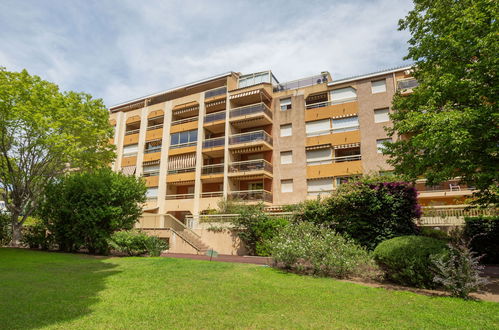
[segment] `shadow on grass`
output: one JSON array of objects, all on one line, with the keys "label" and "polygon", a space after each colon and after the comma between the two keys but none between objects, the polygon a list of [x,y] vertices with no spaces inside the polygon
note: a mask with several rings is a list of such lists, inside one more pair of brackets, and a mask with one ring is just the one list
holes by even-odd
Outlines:
[{"label": "shadow on grass", "polygon": [[105,279],[117,273],[114,263],[104,262],[106,258],[90,256],[16,249],[0,248],[0,328],[9,329],[30,329],[59,324],[63,327],[64,322],[84,316],[92,311],[91,306],[99,301],[99,292],[105,289]]}]

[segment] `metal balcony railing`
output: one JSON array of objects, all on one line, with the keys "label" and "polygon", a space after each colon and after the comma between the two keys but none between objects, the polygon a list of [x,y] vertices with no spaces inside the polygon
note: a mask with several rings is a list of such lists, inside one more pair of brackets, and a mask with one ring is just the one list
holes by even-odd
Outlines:
[{"label": "metal balcony railing", "polygon": [[307,104],[306,107],[307,110],[312,109],[326,107],[332,105],[342,104],[352,102],[357,101],[357,97],[352,97],[352,98],[334,101],[329,101]]},{"label": "metal balcony railing", "polygon": [[198,120],[198,116],[195,116],[191,117],[183,119],[172,121],[171,126],[177,125],[190,122],[196,121]]},{"label": "metal balcony railing", "polygon": [[305,133],[308,138],[309,137],[325,135],[337,133],[340,133],[352,131],[359,130],[360,125],[356,125],[354,126],[339,128],[335,128],[318,131]]},{"label": "metal balcony railing", "polygon": [[163,128],[163,124],[164,123],[150,126],[147,127],[148,132],[150,130],[153,130]]},{"label": "metal balcony railing", "polygon": [[216,192],[205,192],[201,193],[201,198],[205,198],[222,197],[223,195],[223,191],[220,191]]},{"label": "metal balcony railing", "polygon": [[225,94],[227,93],[227,90],[226,86],[224,86],[219,88],[211,90],[205,92],[205,98],[209,98]]},{"label": "metal balcony railing", "polygon": [[194,198],[194,194],[169,194],[165,196],[166,201],[167,200],[171,200],[186,199],[192,199]]},{"label": "metal balcony railing", "polygon": [[204,123],[208,123],[221,120],[225,120],[226,116],[226,111],[221,111],[217,112],[205,115],[204,119]]},{"label": "metal balcony railing", "polygon": [[195,146],[197,145],[197,141],[193,141],[193,142],[184,143],[180,144],[170,145],[170,148],[168,149],[173,149],[182,148],[186,147]]},{"label": "metal balcony railing", "polygon": [[153,148],[147,149],[144,150],[144,154],[152,153],[161,152],[162,147],[161,149],[161,147],[157,148]]},{"label": "metal balcony railing", "polygon": [[207,175],[216,174],[220,174],[224,172],[224,164],[214,164],[212,165],[206,165],[202,167],[202,174]]},{"label": "metal balcony railing", "polygon": [[136,129],[132,130],[129,130],[125,132],[125,136],[126,135],[138,134],[140,131],[140,129]]},{"label": "metal balcony railing", "polygon": [[253,114],[264,113],[271,118],[272,118],[272,113],[270,109],[262,102],[263,103],[259,103],[241,107],[230,110],[229,118],[233,118],[243,116],[245,116]]},{"label": "metal balcony railing", "polygon": [[263,170],[272,173],[273,169],[272,164],[271,164],[267,161],[263,159],[258,159],[260,160],[251,160],[247,161],[235,162],[229,165],[229,172],[234,173],[241,172],[245,172],[258,171]]},{"label": "metal balcony railing", "polygon": [[410,79],[399,80],[397,83],[397,89],[400,90],[411,89],[416,87],[420,84],[419,83],[416,79],[412,78],[408,78]]},{"label": "metal balcony railing", "polygon": [[261,189],[257,190],[253,190],[235,191],[231,192],[230,195],[233,199],[234,198],[246,201],[261,201],[272,202],[272,193],[268,191]]},{"label": "metal balcony railing", "polygon": [[184,173],[193,172],[195,171],[195,167],[188,167],[190,168],[185,168],[170,170],[168,170],[168,174],[175,174]]},{"label": "metal balcony railing", "polygon": [[259,141],[263,141],[269,143],[271,146],[273,143],[272,137],[269,134],[262,130],[258,131],[256,131],[245,133],[233,135],[229,137],[229,143],[230,145],[234,145],[246,143]]},{"label": "metal balcony railing", "polygon": [[143,172],[142,176],[145,177],[159,176],[159,171],[153,171],[149,172]]},{"label": "metal balcony railing", "polygon": [[276,92],[285,90],[296,89],[314,85],[318,84],[327,83],[328,80],[327,75],[324,75],[320,74],[322,75],[317,75],[292,81],[281,83],[278,84],[273,87],[273,91]]},{"label": "metal balcony railing", "polygon": [[312,161],[307,161],[307,165],[320,165],[336,163],[345,162],[356,161],[361,160],[361,155],[352,155],[350,156],[346,156],[338,157],[327,159]]},{"label": "metal balcony railing", "polygon": [[207,139],[203,141],[203,148],[211,148],[215,147],[224,146],[225,144],[225,137],[219,137],[217,138]]}]

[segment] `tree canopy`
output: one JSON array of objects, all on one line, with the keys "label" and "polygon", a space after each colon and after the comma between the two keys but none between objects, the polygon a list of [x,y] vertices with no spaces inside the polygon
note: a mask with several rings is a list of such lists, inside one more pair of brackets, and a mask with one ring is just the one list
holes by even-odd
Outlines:
[{"label": "tree canopy", "polygon": [[499,176],[499,156],[498,152],[499,130],[499,115],[497,109],[498,87],[497,75],[499,54],[498,6],[495,0],[414,0],[415,7],[399,24],[399,30],[409,30],[411,34],[407,59],[414,61],[414,76],[420,84],[408,95],[396,94],[393,101],[394,113],[390,116],[395,125],[388,131],[391,136],[397,135],[401,138],[387,146],[385,153],[391,156],[390,162],[398,172],[413,180],[424,176],[430,185],[460,176],[463,181],[479,189],[479,201],[498,203],[497,186]]},{"label": "tree canopy", "polygon": [[0,66],[0,189],[7,208],[11,215],[14,243],[20,239],[20,229],[24,221],[35,209],[39,203],[41,194],[46,184],[69,168],[75,169],[90,169],[106,166],[114,159],[114,148],[108,143],[114,132],[108,121],[108,112],[101,100],[92,98],[88,93],[61,92],[57,85],[43,80],[37,76],[31,75],[25,70],[18,72],[10,72]]}]

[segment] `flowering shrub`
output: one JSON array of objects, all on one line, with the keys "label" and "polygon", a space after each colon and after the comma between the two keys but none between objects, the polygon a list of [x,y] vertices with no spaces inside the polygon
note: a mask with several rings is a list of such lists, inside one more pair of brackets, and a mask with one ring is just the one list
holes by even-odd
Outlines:
[{"label": "flowering shrub", "polygon": [[359,246],[350,240],[325,227],[319,227],[307,222],[303,222],[286,226],[272,241],[272,256],[277,266],[294,272],[311,274],[323,276],[330,276],[340,278],[344,278],[353,276],[374,277],[377,269],[367,250]]},{"label": "flowering shrub", "polygon": [[328,226],[336,231],[353,239],[359,244],[372,250],[382,241],[398,236],[418,234],[418,230],[415,222],[421,215],[421,211],[417,201],[417,192],[411,184],[403,182],[380,182],[381,178],[367,177],[356,181],[343,184],[332,195],[321,200],[303,203],[298,213],[298,219]]}]

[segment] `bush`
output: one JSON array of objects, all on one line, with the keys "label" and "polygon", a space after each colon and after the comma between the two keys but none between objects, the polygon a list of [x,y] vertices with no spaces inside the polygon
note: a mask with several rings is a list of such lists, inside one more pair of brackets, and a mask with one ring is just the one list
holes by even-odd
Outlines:
[{"label": "bush", "polygon": [[23,227],[23,236],[21,242],[31,248],[47,250],[53,248],[53,234],[49,233],[45,224],[38,220]]},{"label": "bush", "polygon": [[336,231],[353,239],[359,244],[372,250],[381,242],[394,237],[408,235],[414,235],[419,232],[414,220],[419,218],[421,213],[417,200],[417,192],[409,183],[401,182],[379,182],[384,178],[366,177],[359,180],[343,184],[329,197],[303,203],[301,209],[298,213],[301,220],[328,226]]},{"label": "bush", "polygon": [[151,256],[159,256],[162,251],[167,249],[168,245],[161,239],[155,236],[150,236],[141,231],[135,230],[131,230],[127,231],[120,231],[113,234],[109,240],[109,244],[112,250],[131,256],[135,256],[142,255],[147,253]]},{"label": "bush", "polygon": [[0,246],[4,246],[8,244],[11,240],[11,229],[10,216],[7,214],[0,211]]},{"label": "bush", "polygon": [[271,252],[270,241],[278,232],[281,229],[289,223],[288,219],[270,216],[264,212],[264,205],[261,203],[256,205],[242,205],[238,206],[239,215],[234,221],[234,225],[239,237],[246,247],[250,255],[268,256]]},{"label": "bush", "polygon": [[341,236],[328,228],[315,226],[314,224],[306,222],[296,224],[288,225],[272,240],[272,255],[277,266],[289,270],[300,273],[305,273],[323,276],[330,276],[340,278],[344,278],[354,276],[371,277],[376,271],[376,267],[367,250],[359,246],[352,241]]},{"label": "bush", "polygon": [[441,230],[433,229],[434,228],[423,227],[422,229],[421,227],[420,234],[423,236],[437,239],[445,241],[449,241],[450,237],[449,236],[445,231]]},{"label": "bush", "polygon": [[475,253],[470,250],[468,244],[463,238],[459,240],[449,243],[449,256],[434,256],[431,258],[437,274],[434,278],[434,282],[442,285],[453,296],[465,299],[469,299],[469,293],[477,291],[488,282],[486,279],[482,278],[480,274],[484,267],[479,264],[480,257],[477,257]]},{"label": "bush", "polygon": [[44,201],[40,209],[40,215],[61,250],[70,252],[85,248],[91,253],[107,254],[108,250],[108,240],[113,232],[125,229],[131,229],[142,213],[142,205],[145,201],[146,188],[142,180],[135,177],[113,172],[109,169],[102,169],[92,172],[76,172],[63,177],[59,180],[50,184],[46,187]]},{"label": "bush", "polygon": [[431,258],[442,256],[448,253],[448,249],[444,241],[428,237],[418,236],[401,236],[383,242],[378,245],[374,251],[374,258],[386,273],[387,279],[399,284],[423,288],[434,288],[436,285],[433,280],[434,276]]},{"label": "bush", "polygon": [[464,235],[466,239],[470,240],[470,249],[480,255],[484,255],[480,262],[491,264],[499,264],[499,216],[482,216],[480,217],[469,217],[465,218]]}]

